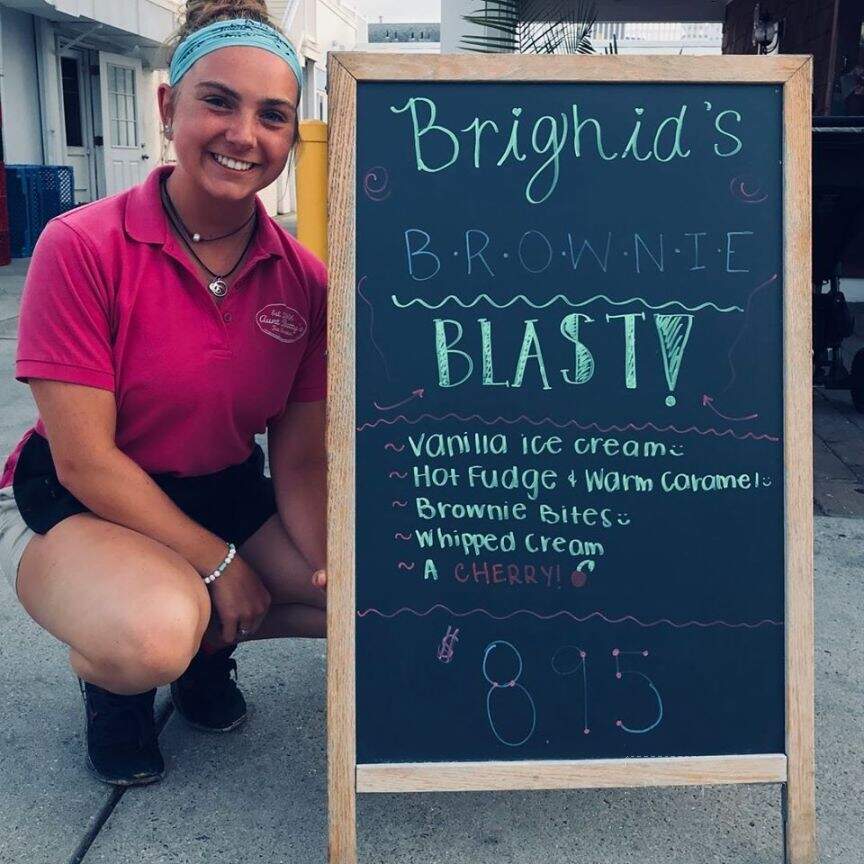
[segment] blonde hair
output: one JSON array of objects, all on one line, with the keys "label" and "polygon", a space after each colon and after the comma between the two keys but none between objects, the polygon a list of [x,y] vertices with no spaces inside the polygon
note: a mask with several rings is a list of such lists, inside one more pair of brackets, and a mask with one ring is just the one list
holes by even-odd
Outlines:
[{"label": "blonde hair", "polygon": [[269,25],[281,33],[282,31],[271,18],[265,0],[187,0],[179,28],[168,42],[168,54],[167,59],[169,64],[176,48],[183,40],[196,31],[217,21],[238,18],[243,18]]}]

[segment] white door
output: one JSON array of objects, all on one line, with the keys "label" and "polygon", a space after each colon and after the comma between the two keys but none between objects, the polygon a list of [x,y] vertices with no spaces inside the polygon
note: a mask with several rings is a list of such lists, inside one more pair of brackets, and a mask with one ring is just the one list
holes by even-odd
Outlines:
[{"label": "white door", "polygon": [[86,52],[72,50],[62,52],[59,59],[62,103],[62,121],[63,163],[73,168],[75,191],[75,204],[89,203],[95,196],[95,165],[93,159],[93,132],[91,122],[91,93],[89,83],[90,73]]},{"label": "white door", "polygon": [[100,51],[100,73],[106,188],[107,195],[115,194],[141,182],[145,174],[143,155],[143,137],[140,119],[140,95],[142,76],[142,68],[140,60]]}]

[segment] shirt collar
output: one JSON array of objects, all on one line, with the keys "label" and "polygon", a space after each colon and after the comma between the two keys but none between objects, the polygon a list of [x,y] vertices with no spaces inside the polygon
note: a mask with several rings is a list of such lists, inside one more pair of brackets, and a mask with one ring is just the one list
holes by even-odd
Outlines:
[{"label": "shirt collar", "polygon": [[[125,230],[130,238],[140,242],[164,245],[169,238],[167,218],[162,205],[160,191],[161,179],[173,172],[173,166],[167,165],[155,168],[142,184],[134,187],[129,191],[125,213]],[[253,249],[268,255],[286,257],[279,229],[269,215],[262,201],[256,195],[256,204],[258,219],[257,237]]]}]

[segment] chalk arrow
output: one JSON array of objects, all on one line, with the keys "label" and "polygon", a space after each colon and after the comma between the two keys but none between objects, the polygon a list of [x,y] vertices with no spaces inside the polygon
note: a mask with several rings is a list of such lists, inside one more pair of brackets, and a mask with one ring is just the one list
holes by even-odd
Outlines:
[{"label": "chalk arrow", "polygon": [[422,399],[424,395],[424,388],[419,388],[413,391],[412,390],[412,395],[403,400],[391,405],[383,406],[377,403],[377,401],[373,403],[376,408],[381,411],[386,411],[398,408],[416,399],[420,398]]},{"label": "chalk arrow", "polygon": [[716,414],[720,417],[728,421],[736,422],[753,420],[758,418],[759,414],[755,413],[744,416],[734,417],[727,415],[719,411],[713,404],[714,398],[704,393],[702,399],[702,407],[708,407]]}]

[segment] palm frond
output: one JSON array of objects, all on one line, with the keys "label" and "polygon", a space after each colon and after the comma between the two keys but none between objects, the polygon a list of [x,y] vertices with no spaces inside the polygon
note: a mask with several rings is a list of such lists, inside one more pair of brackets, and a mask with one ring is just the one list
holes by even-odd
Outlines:
[{"label": "palm frond", "polygon": [[478,34],[462,37],[461,44],[469,50],[482,53],[503,52],[542,54],[563,53],[595,53],[589,37],[596,19],[596,9],[593,0],[484,0],[484,7],[464,16],[463,20],[472,25],[487,30],[482,35]]}]

